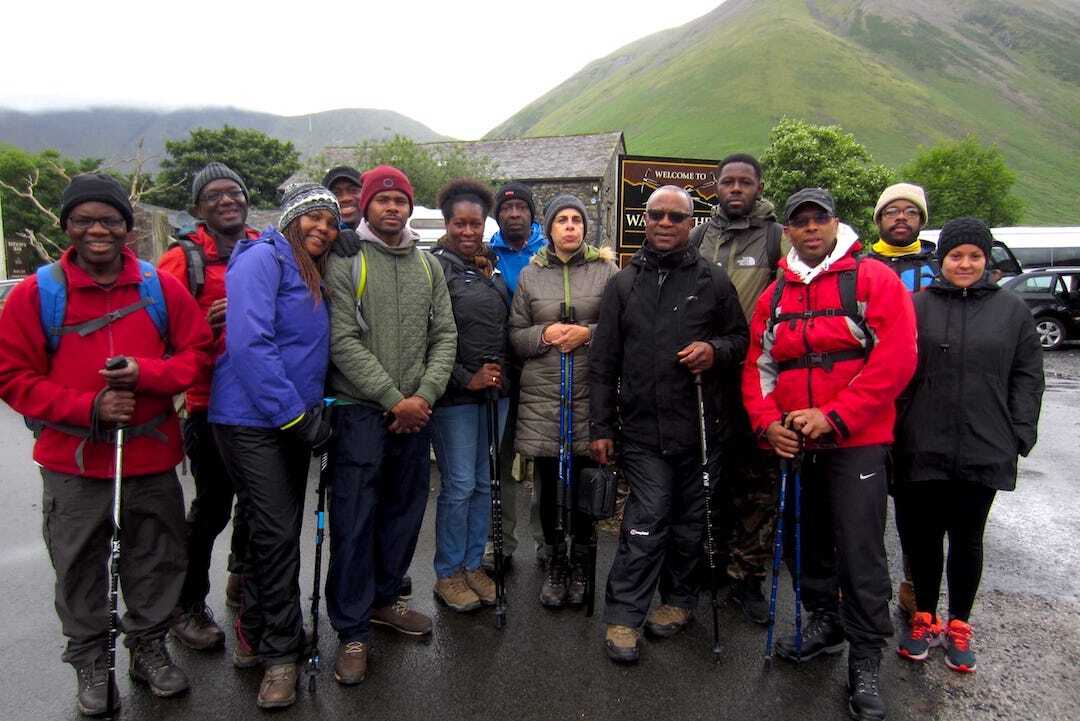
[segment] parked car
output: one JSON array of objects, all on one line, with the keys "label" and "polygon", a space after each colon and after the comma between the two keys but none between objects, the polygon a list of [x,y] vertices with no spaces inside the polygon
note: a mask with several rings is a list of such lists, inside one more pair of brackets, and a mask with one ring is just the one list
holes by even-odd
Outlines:
[{"label": "parked car", "polygon": [[[994,237],[989,267],[992,274],[992,280],[1002,285],[1010,278],[1021,274],[1024,269],[1020,259],[1005,242],[997,238],[997,234],[1012,229],[1006,228],[991,229]],[[935,250],[940,230],[924,230],[918,235],[924,246]]]},{"label": "parked car", "polygon": [[1067,340],[1080,339],[1080,266],[1032,269],[1005,281],[1001,287],[1017,294],[1026,302],[1034,317],[1041,344],[1045,350],[1058,349]]}]

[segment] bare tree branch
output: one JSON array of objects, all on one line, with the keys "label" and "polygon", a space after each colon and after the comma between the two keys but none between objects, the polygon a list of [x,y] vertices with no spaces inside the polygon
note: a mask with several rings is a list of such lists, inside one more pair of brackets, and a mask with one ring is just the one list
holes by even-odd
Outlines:
[{"label": "bare tree branch", "polygon": [[27,176],[27,186],[25,191],[17,189],[0,179],[0,187],[4,187],[18,196],[28,200],[41,212],[49,218],[55,227],[60,228],[60,221],[58,216],[39,201],[34,194],[34,190],[40,177],[38,169],[34,169],[32,175]]},{"label": "bare tree branch", "polygon": [[[53,241],[45,236],[39,236],[30,229],[24,229],[20,234],[26,238],[31,247],[40,258],[46,262],[52,262],[58,258],[63,253],[63,249]],[[58,252],[54,258],[45,247],[45,243],[53,247]]]}]

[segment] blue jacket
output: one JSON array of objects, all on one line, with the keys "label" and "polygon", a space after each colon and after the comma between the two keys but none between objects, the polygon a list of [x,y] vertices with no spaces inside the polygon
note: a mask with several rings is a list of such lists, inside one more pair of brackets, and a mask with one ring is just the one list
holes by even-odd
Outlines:
[{"label": "blue jacket", "polygon": [[232,252],[226,277],[227,310],[225,351],[216,363],[211,390],[209,421],[222,424],[261,427],[279,427],[296,418],[307,409],[321,402],[329,355],[329,313],[325,300],[315,305],[307,285],[303,282],[289,242],[271,226],[257,239],[240,241]]},{"label": "blue jacket", "polygon": [[498,267],[512,297],[516,289],[518,278],[522,270],[536,253],[548,244],[539,223],[533,221],[531,235],[523,247],[519,250],[514,250],[503,239],[501,231],[497,232],[490,240],[490,246],[498,258]]}]

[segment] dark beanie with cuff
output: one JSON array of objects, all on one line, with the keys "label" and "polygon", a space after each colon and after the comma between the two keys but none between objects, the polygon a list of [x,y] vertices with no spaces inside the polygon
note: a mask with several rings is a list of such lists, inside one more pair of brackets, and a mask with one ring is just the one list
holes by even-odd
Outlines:
[{"label": "dark beanie with cuff", "polygon": [[247,200],[250,201],[250,194],[242,178],[234,171],[225,164],[218,162],[211,162],[206,165],[194,176],[192,184],[191,201],[193,206],[197,204],[202,190],[207,185],[214,180],[225,179],[232,180],[238,184]]},{"label": "dark beanie with cuff", "polygon": [[991,257],[991,251],[993,243],[993,238],[989,228],[982,220],[972,217],[960,217],[947,222],[940,231],[936,251],[939,262],[943,260],[951,250],[961,245],[968,244],[974,245],[981,248],[988,261]]},{"label": "dark beanie with cuff", "polygon": [[531,217],[535,221],[537,217],[533,192],[528,186],[518,182],[511,182],[501,187],[495,195],[494,215],[497,219],[501,206],[505,202],[515,199],[524,201],[528,207]]},{"label": "dark beanie with cuff", "polygon": [[130,232],[134,224],[133,210],[126,189],[114,178],[106,174],[96,173],[85,173],[74,176],[62,195],[62,206],[60,216],[60,224],[62,229],[66,227],[68,216],[75,207],[86,202],[102,202],[115,208],[123,217]]},{"label": "dark beanie with cuff", "polygon": [[578,210],[582,217],[583,221],[583,239],[587,236],[588,230],[588,217],[585,205],[580,199],[575,196],[568,194],[562,194],[552,199],[548,204],[545,210],[544,219],[544,228],[545,236],[550,239],[551,235],[550,229],[559,211],[568,208],[572,208]]}]

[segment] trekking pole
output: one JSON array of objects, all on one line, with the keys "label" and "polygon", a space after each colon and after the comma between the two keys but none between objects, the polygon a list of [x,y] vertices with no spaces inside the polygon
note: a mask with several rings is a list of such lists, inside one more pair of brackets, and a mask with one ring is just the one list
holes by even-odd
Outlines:
[{"label": "trekking pole", "polygon": [[801,536],[801,472],[802,454],[801,450],[804,438],[800,433],[800,451],[792,461],[791,464],[794,475],[794,524],[795,546],[795,579],[794,583],[795,597],[795,640],[796,656],[801,658],[802,643],[801,567],[802,563]]},{"label": "trekking pole", "polygon": [[[556,527],[557,537],[565,543],[566,536],[572,537],[572,515],[569,511],[568,504],[571,498],[571,491],[573,467],[573,392],[574,352],[560,353],[560,436],[559,459],[559,485],[556,491],[557,514]],[[560,305],[560,322],[571,324],[575,322],[573,306],[565,302]],[[569,558],[570,544],[566,544]]]},{"label": "trekking pole", "polygon": [[712,517],[711,481],[708,466],[709,461],[703,387],[701,373],[694,373],[697,401],[700,437],[701,469],[705,503],[705,546],[707,562],[709,570],[713,628],[713,661],[721,662],[721,650],[719,638],[719,618],[718,585],[713,536]]},{"label": "trekking pole", "polygon": [[780,459],[780,478],[777,521],[774,542],[771,586],[765,660],[766,667],[770,666],[773,660],[773,646],[780,567],[783,545],[783,534],[786,499],[786,488],[791,465],[791,459]]},{"label": "trekking pole", "polygon": [[[308,692],[316,692],[317,676],[320,669],[321,659],[319,644],[319,617],[322,550],[325,532],[325,510],[327,489],[331,482],[331,475],[329,465],[329,446],[323,448],[320,457],[320,473],[317,494],[314,567],[314,576],[310,610],[312,621],[311,649],[304,673],[308,676]],[[334,398],[325,398],[324,402],[328,413],[334,402]]]},{"label": "trekking pole", "polygon": [[[505,588],[505,558],[503,530],[503,507],[501,469],[499,461],[499,389],[489,387],[486,392],[489,461],[491,478],[491,533],[494,560],[495,606],[495,628],[502,629],[506,624],[507,606]],[[486,357],[484,363],[500,363],[500,359],[496,357]]]},{"label": "trekking pole", "polygon": [[[109,598],[109,620],[107,654],[108,658],[106,712],[107,718],[111,719],[116,708],[115,691],[116,641],[119,627],[118,608],[120,546],[120,531],[124,426],[119,424],[115,432],[114,479],[112,514],[112,526],[111,549],[109,567],[110,575]],[[121,356],[106,359],[105,370],[120,370],[127,367],[127,359]]]}]

